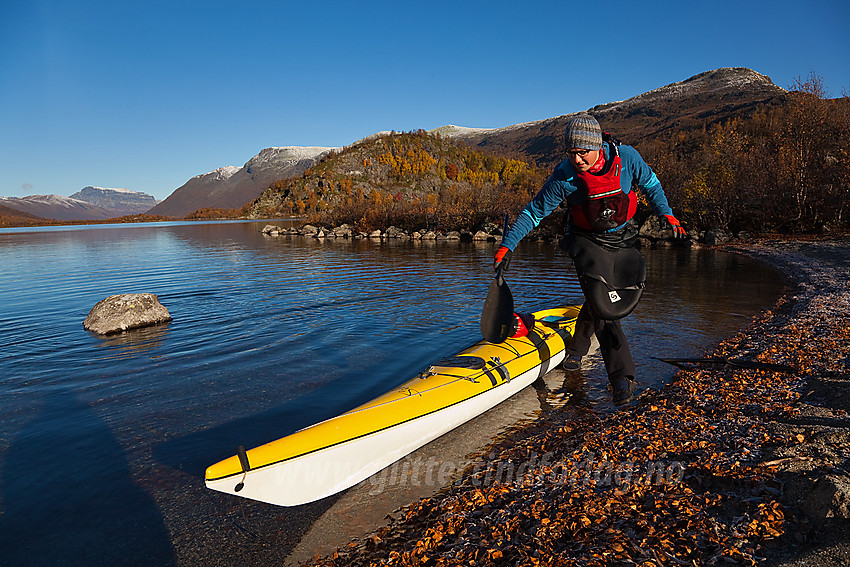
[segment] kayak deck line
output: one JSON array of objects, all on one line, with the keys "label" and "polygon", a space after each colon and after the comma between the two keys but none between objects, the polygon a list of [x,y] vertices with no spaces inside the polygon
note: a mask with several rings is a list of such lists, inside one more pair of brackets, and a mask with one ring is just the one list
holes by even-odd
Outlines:
[{"label": "kayak deck line", "polygon": [[[289,435],[216,463],[207,469],[205,479],[208,488],[284,506],[312,501],[350,487],[407,454],[505,400],[553,368],[562,359],[577,318],[579,305],[538,311],[533,328],[527,337],[508,339],[499,344],[478,341],[448,359],[441,359],[403,384],[352,410],[301,429]],[[234,477],[242,477],[237,489],[227,483]]]},{"label": "kayak deck line", "polygon": [[299,454],[290,456],[276,461],[258,465],[252,463],[248,471],[240,471],[231,473],[221,477],[215,478],[207,477],[206,480],[211,481],[223,480],[261,469],[273,466],[339,445],[357,440],[404,424],[447,409],[451,407],[465,402],[471,399],[491,391],[497,387],[507,383],[503,383],[473,395],[469,397],[435,409],[423,414],[416,415],[404,420],[389,424],[384,427],[377,429],[352,437],[340,440],[330,444],[317,447]]},{"label": "kayak deck line", "polygon": [[[434,372],[434,368],[443,368],[454,369],[455,367],[432,365],[429,369],[420,373],[416,378],[423,379],[438,375],[455,377],[455,380],[441,384],[407,395],[410,396],[422,395],[428,392],[449,386],[461,380],[466,380],[474,383],[478,383],[477,379],[487,375],[486,365],[484,370],[476,375],[463,376],[453,375],[442,372]],[[388,400],[379,404],[357,408],[348,412],[341,414],[337,417],[352,415],[388,404],[396,403],[404,398],[398,398],[396,399]],[[489,370],[496,370],[505,366],[507,362],[501,362],[498,357],[491,357],[491,361],[485,361],[485,365],[489,362],[493,362],[493,366]],[[512,351],[516,356],[515,360],[537,352],[533,350],[525,353],[520,353]],[[504,382],[510,382],[510,375],[506,372]],[[398,390],[404,390],[413,391],[413,388],[407,387],[403,387]],[[545,339],[558,332],[554,332],[542,336]],[[466,348],[471,348],[479,344],[476,343]],[[472,356],[474,355],[460,355],[459,356]],[[499,386],[494,384],[493,387]]]},{"label": "kayak deck line", "polygon": [[[489,371],[504,367],[508,363],[536,352],[536,350],[532,350],[525,353],[520,353],[515,349],[507,349],[517,357],[510,361],[502,362],[491,358],[494,365],[491,369],[487,369],[486,364],[491,361],[484,361],[485,367],[479,374],[466,376],[453,375],[442,372],[434,372],[434,368],[441,368],[454,369],[458,367],[434,365],[430,366],[428,370],[419,373],[416,378],[423,379],[437,375],[454,377],[454,380],[433,386],[420,391],[408,386],[401,386],[396,391],[401,392],[406,391],[403,398],[398,398],[387,400],[377,404],[369,405],[370,402],[364,405],[341,414],[316,423],[301,429],[295,432],[303,431],[312,427],[346,416],[354,415],[366,411],[386,405],[396,403],[410,397],[424,394],[442,388],[449,386],[459,381],[466,380],[474,383],[478,383],[477,379],[484,376],[487,376]],[[478,345],[482,342],[479,341],[462,350],[463,352]],[[548,338],[559,331],[553,331],[553,332],[542,335],[544,339]],[[463,353],[456,355],[462,357],[474,357],[474,355],[464,355]],[[506,344],[502,343],[495,346],[507,348]],[[506,373],[507,378],[503,381],[510,381],[510,375]],[[577,318],[573,318],[566,321],[569,322],[574,322]],[[473,394],[470,398],[479,394]],[[443,407],[447,407],[453,404],[449,404]],[[493,387],[499,386],[494,384]]]},{"label": "kayak deck line", "polygon": [[[500,362],[491,369],[486,368],[487,361],[485,359],[485,368],[473,376],[459,376],[455,379],[412,394],[403,394],[403,397],[386,400],[376,404],[369,402],[352,410],[316,423],[296,431],[293,435],[339,419],[372,410],[384,406],[406,400],[412,397],[443,388],[464,380],[476,383],[478,378],[490,375],[492,370],[503,367],[508,363],[538,352],[536,348],[522,354],[507,342],[519,339],[507,339],[504,343],[495,344],[479,341],[463,349],[457,356],[475,356],[465,352],[482,345],[504,349],[516,357],[510,361]],[[420,413],[403,420],[390,423],[383,427],[312,448],[303,452],[291,454],[287,457],[260,463],[252,462],[251,471],[269,467],[344,443],[350,442],[369,435],[448,408],[478,396],[510,381],[510,375],[506,371],[504,381],[498,382],[494,379],[491,387],[461,399],[442,405],[424,413]],[[235,470],[232,472],[219,477],[206,476],[208,481],[221,480],[243,474],[244,470]],[[412,387],[402,386],[375,399],[374,402],[393,392],[413,391]],[[562,317],[554,321],[560,324],[574,323],[578,317]],[[429,374],[421,373],[416,377],[420,379],[432,376],[447,376],[444,372]],[[558,329],[540,336],[544,341],[563,330]],[[553,325],[552,319],[540,322]],[[428,371],[440,367],[431,366]],[[565,349],[562,349],[553,354],[557,354]]]},{"label": "kayak deck line", "polygon": [[[271,466],[304,456],[314,452],[329,448],[339,444],[354,441],[365,436],[385,430],[448,408],[452,406],[467,401],[511,381],[508,373],[503,381],[495,384],[490,388],[473,394],[467,397],[433,409],[425,413],[412,416],[408,419],[389,424],[382,428],[347,438],[297,454],[276,461],[260,464],[252,463],[250,469],[251,471]],[[407,393],[401,398],[396,398],[366,407],[362,407],[317,423],[297,431],[295,433],[309,429],[313,427],[345,416],[349,416],[368,411],[383,406],[399,402],[411,397],[419,396],[451,385],[460,381],[478,382],[470,377],[458,377],[451,381],[437,385],[427,389],[413,393]],[[207,478],[207,480],[220,480],[243,474],[244,471],[239,471],[217,478]],[[516,357],[519,358],[537,352],[533,350]],[[434,373],[429,376],[446,375],[442,373]],[[487,374],[483,372],[475,377],[475,379]],[[412,388],[399,388],[411,392]],[[505,363],[500,363],[499,367],[504,366]],[[426,376],[419,379],[427,378]]]}]

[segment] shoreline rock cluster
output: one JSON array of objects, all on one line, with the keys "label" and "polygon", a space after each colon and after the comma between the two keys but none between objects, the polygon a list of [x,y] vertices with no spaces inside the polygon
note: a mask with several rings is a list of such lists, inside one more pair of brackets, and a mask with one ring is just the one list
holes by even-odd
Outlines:
[{"label": "shoreline rock cluster", "polygon": [[485,227],[475,232],[465,231],[437,231],[423,228],[412,233],[393,226],[388,227],[383,230],[375,230],[368,232],[359,231],[347,224],[329,228],[306,224],[298,228],[285,228],[275,225],[267,225],[260,231],[264,234],[271,236],[302,236],[320,239],[329,238],[358,239],[389,240],[426,240],[435,241],[439,240],[468,242],[477,241],[488,241],[493,242],[501,240],[501,230],[494,225]]},{"label": "shoreline rock cluster", "polygon": [[[502,237],[502,229],[493,223],[487,223],[478,229],[454,231],[446,231],[423,228],[410,232],[394,226],[368,232],[360,231],[346,223],[336,227],[324,227],[306,224],[297,228],[266,224],[260,232],[271,237],[288,236],[299,236],[320,239],[405,240],[424,241],[485,242],[500,242]],[[673,246],[672,232],[656,216],[650,216],[641,225],[639,231],[639,245],[648,247]],[[735,235],[724,229],[714,228],[706,231],[690,232],[685,243],[680,245],[695,247],[720,245],[735,239]],[[525,238],[529,241],[557,242],[561,235],[538,227]],[[736,238],[744,240],[751,236],[746,233],[741,233]]]}]

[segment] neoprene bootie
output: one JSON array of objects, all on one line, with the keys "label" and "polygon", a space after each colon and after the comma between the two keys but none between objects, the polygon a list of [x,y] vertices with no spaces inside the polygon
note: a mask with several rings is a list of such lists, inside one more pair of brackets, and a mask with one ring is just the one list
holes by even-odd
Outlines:
[{"label": "neoprene bootie", "polygon": [[629,376],[621,378],[617,379],[610,382],[611,392],[612,390],[613,403],[617,406],[623,405],[635,399],[633,394],[636,389],[636,384],[633,377]]},{"label": "neoprene bootie", "polygon": [[568,355],[562,363],[562,368],[566,371],[575,371],[580,369],[581,365],[581,361],[582,357],[577,355]]}]

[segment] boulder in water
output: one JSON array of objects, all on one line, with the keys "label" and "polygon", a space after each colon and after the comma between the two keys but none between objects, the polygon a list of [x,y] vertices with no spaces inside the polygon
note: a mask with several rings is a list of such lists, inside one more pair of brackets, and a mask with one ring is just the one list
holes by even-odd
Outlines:
[{"label": "boulder in water", "polygon": [[168,311],[159,301],[156,295],[149,293],[142,293],[138,294],[122,294],[110,296],[97,303],[91,310],[83,323],[84,328],[95,333],[103,335],[111,334],[171,321],[172,319]]}]

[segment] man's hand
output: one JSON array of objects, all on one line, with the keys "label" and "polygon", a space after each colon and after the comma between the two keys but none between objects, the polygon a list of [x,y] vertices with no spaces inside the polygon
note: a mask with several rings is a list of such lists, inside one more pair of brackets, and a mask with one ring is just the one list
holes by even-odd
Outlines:
[{"label": "man's hand", "polygon": [[664,215],[664,216],[670,225],[673,231],[673,238],[678,240],[687,238],[687,233],[681,225],[679,221],[672,215]]},{"label": "man's hand", "polygon": [[510,263],[512,252],[510,249],[504,246],[500,246],[496,252],[494,260],[494,270],[499,270],[500,268],[504,271],[507,271]]}]

